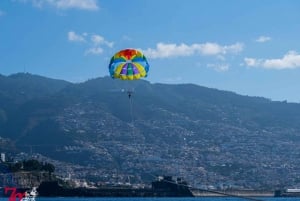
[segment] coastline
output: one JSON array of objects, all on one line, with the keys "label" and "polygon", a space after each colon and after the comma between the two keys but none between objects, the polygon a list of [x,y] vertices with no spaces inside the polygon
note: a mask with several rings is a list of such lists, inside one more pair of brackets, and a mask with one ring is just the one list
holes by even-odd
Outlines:
[{"label": "coastline", "polygon": [[274,192],[272,191],[268,191],[250,190],[234,190],[216,191],[218,190],[213,191],[209,191],[196,189],[192,189],[191,191],[195,197],[231,197],[229,196],[238,197],[274,197]]}]

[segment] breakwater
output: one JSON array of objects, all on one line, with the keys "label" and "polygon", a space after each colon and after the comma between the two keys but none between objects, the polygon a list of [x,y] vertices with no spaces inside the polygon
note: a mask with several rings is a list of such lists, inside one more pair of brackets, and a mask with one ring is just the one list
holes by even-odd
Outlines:
[{"label": "breakwater", "polygon": [[273,191],[269,191],[251,190],[210,190],[192,189],[191,190],[191,191],[195,197],[222,197],[226,196],[241,197],[272,197],[274,196],[274,192]]}]

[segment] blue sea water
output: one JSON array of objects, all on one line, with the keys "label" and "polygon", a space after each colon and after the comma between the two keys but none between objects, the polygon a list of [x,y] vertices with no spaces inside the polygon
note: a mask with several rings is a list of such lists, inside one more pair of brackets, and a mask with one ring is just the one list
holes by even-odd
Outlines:
[{"label": "blue sea water", "polygon": [[[244,201],[251,201],[250,199],[244,198],[240,198],[220,197],[206,197],[186,198],[110,198],[81,198],[56,198],[58,197],[52,198],[46,198],[38,197],[37,196],[36,201]],[[300,197],[298,198],[278,198],[268,197],[265,197],[261,198],[253,198],[259,201],[300,201]],[[9,199],[7,198],[0,198],[0,201],[9,201]],[[20,201],[17,198],[16,201]]]}]

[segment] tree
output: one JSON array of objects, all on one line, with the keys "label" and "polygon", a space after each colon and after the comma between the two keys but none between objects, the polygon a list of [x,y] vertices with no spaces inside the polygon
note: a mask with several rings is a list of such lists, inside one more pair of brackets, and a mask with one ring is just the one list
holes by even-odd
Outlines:
[{"label": "tree", "polygon": [[55,166],[49,163],[45,163],[43,166],[43,170],[50,172],[48,173],[53,173],[55,170]]}]

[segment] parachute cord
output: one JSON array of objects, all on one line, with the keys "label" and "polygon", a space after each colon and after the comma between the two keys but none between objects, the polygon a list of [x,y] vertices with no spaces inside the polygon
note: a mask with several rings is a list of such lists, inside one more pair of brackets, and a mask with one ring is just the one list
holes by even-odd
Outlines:
[{"label": "parachute cord", "polygon": [[133,108],[132,95],[132,91],[129,90],[127,91],[129,100],[130,108],[131,121],[132,133],[132,134],[134,138],[134,133],[135,135],[134,130],[134,123]]}]

